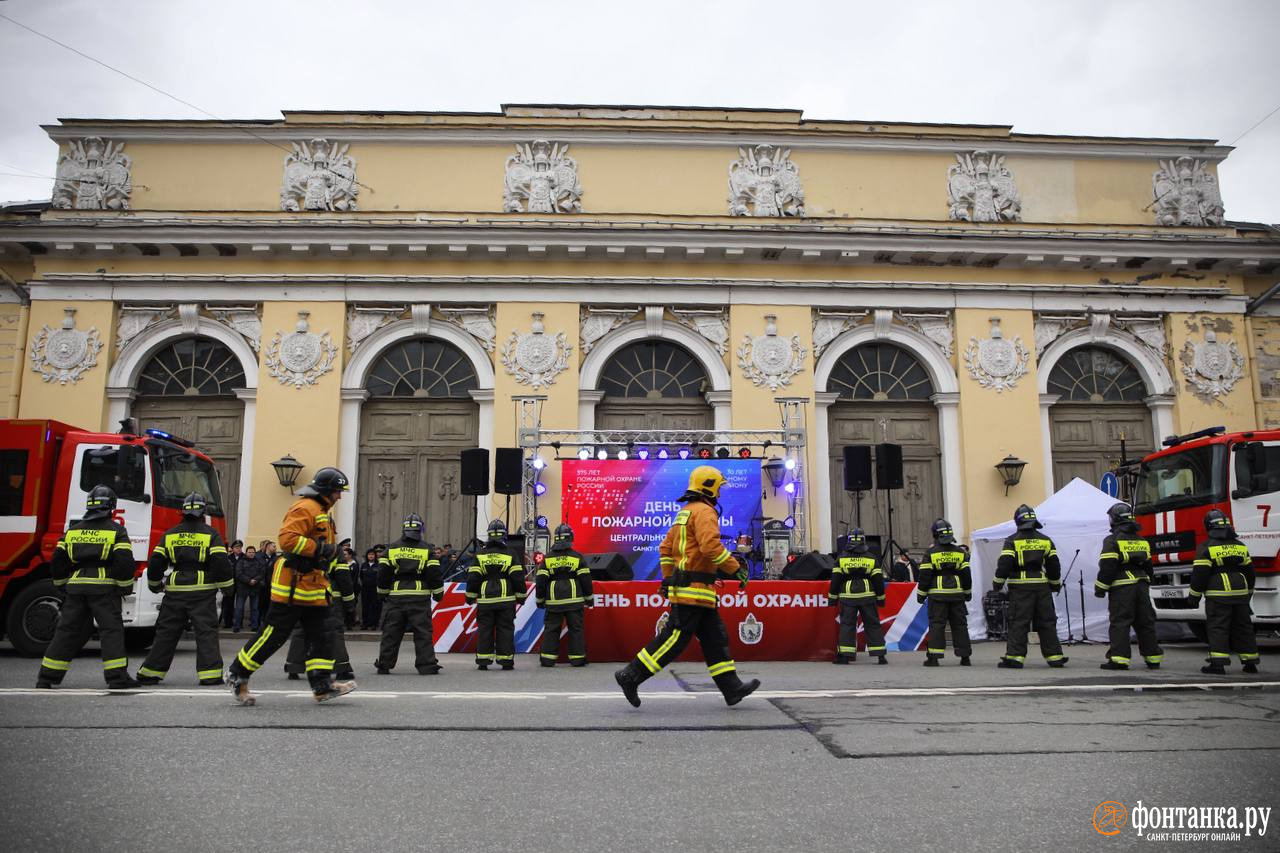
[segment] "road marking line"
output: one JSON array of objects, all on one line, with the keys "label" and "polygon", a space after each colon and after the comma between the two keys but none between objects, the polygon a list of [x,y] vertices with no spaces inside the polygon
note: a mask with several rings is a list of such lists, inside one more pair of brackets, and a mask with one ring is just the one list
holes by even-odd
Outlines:
[{"label": "road marking line", "polygon": [[[1060,685],[1025,685],[918,688],[859,688],[816,690],[759,690],[752,695],[766,699],[792,699],[946,697],[970,695],[1089,692],[1096,693],[1183,690],[1213,690],[1280,687],[1280,681],[1233,681],[1229,682],[1161,682]],[[429,699],[526,701],[531,699],[612,700],[620,698],[619,691],[388,691],[356,690],[354,696],[383,699],[402,698],[424,698]],[[59,688],[53,690],[11,687],[0,689],[0,697],[11,696],[74,697],[131,696],[154,698],[205,698],[230,699],[226,690],[164,689],[108,690],[104,688]],[[695,699],[699,697],[721,698],[718,691],[707,690],[698,692],[657,691],[642,693],[643,699]],[[309,698],[313,695],[309,690],[255,690],[256,694]]]}]

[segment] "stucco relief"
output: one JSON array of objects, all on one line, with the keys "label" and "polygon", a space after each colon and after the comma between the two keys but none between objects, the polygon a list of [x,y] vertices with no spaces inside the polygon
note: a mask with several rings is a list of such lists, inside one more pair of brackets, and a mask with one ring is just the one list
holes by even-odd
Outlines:
[{"label": "stucco relief", "polygon": [[502,349],[501,358],[504,368],[518,383],[531,386],[535,390],[554,384],[555,378],[568,368],[568,361],[572,349],[564,332],[558,332],[551,336],[546,333],[543,320],[544,314],[536,311],[532,316],[531,331],[523,334],[513,331]]},{"label": "stucco relief", "polygon": [[803,369],[806,350],[801,344],[798,334],[787,337],[779,335],[775,315],[765,315],[765,334],[753,338],[747,333],[737,351],[739,367],[755,386],[767,386],[775,392],[780,386],[789,385],[792,378]]},{"label": "stucco relief", "polygon": [[1011,339],[1005,338],[1000,327],[1000,318],[992,316],[990,335],[982,340],[972,336],[964,354],[964,361],[970,376],[984,388],[991,388],[998,392],[1014,388],[1018,380],[1028,373],[1030,353],[1018,335]]},{"label": "stucco relief", "polygon": [[507,158],[504,183],[503,209],[507,212],[550,213],[581,212],[582,187],[579,182],[576,160],[568,155],[568,144],[553,143],[546,140],[536,140],[530,143],[516,144],[516,153]]},{"label": "stucco relief", "polygon": [[95,366],[102,347],[101,337],[98,328],[78,329],[75,320],[76,308],[65,308],[63,320],[60,327],[55,329],[47,325],[42,327],[33,340],[30,349],[30,357],[33,371],[39,373],[45,383],[57,381],[61,385],[77,383],[87,371]]},{"label": "stucco relief", "polygon": [[315,384],[322,375],[331,371],[336,360],[337,348],[332,344],[330,332],[318,334],[309,330],[309,311],[298,311],[299,319],[294,331],[287,334],[282,330],[278,330],[267,348],[265,361],[270,375],[285,385],[290,385],[298,389]]}]

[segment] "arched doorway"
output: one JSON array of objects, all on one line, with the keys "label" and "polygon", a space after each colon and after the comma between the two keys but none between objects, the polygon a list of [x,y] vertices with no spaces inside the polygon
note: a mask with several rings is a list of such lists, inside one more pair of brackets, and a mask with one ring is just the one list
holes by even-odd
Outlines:
[{"label": "arched doorway", "polygon": [[1146,384],[1135,366],[1116,350],[1090,344],[1072,349],[1058,359],[1048,375],[1046,392],[1059,398],[1048,410],[1054,490],[1059,489],[1076,476],[1097,486],[1103,473],[1112,470],[1121,458],[1121,437],[1125,440],[1129,455],[1140,455],[1153,446],[1151,413],[1144,401],[1148,394]]},{"label": "arched doorway", "polygon": [[459,452],[478,444],[479,410],[470,393],[479,387],[471,360],[452,344],[435,338],[413,338],[399,341],[379,353],[364,379],[368,400],[361,406],[355,544],[359,550],[398,538],[402,520],[410,511],[423,514],[428,540],[437,545],[451,544],[458,548],[470,540],[472,525],[471,499],[461,496],[459,477]]},{"label": "arched doorway", "polygon": [[[932,399],[936,388],[922,362],[906,348],[892,343],[880,341],[860,345],[840,355],[826,382],[827,391],[839,395],[828,408],[828,444],[831,491],[833,541],[855,524],[855,496],[843,490],[843,447],[847,445],[876,445],[883,442],[897,443],[903,448],[904,489],[893,491],[893,536],[900,545],[916,553],[930,546],[929,528],[933,520],[943,514],[943,487],[937,406]],[[863,493],[861,508],[862,527],[868,534],[888,537],[887,503],[883,492]]]},{"label": "arched doorway", "polygon": [[244,404],[234,393],[246,386],[246,378],[239,357],[220,341],[198,336],[174,340],[155,352],[143,366],[136,380],[137,397],[131,410],[141,428],[156,428],[191,440],[213,460],[218,474],[229,539],[237,536],[237,514],[243,453],[244,423]]},{"label": "arched doorway", "polygon": [[601,371],[598,388],[604,395],[596,410],[596,427],[603,430],[625,429],[682,430],[712,429],[714,422],[713,410],[704,397],[708,387],[707,373],[701,363],[686,349],[670,341],[651,339],[629,344],[612,355]]}]

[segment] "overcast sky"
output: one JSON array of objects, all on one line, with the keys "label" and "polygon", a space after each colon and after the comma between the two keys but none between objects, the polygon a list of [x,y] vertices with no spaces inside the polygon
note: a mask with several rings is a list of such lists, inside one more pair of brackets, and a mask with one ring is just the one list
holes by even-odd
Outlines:
[{"label": "overcast sky", "polygon": [[[278,118],[281,109],[497,110],[502,102],[709,105],[801,108],[808,118],[1012,124],[1017,132],[1211,138],[1229,144],[1280,103],[1280,3],[1272,0],[1025,0],[1021,2],[753,0],[656,2],[519,2],[372,0],[0,0],[0,12],[224,118]],[[200,114],[0,19],[0,171],[52,175],[57,151],[38,126],[61,117],[204,118]],[[1244,137],[1220,170],[1228,219],[1280,222],[1280,119],[1279,112]],[[0,200],[48,198],[51,181],[0,174]]]}]

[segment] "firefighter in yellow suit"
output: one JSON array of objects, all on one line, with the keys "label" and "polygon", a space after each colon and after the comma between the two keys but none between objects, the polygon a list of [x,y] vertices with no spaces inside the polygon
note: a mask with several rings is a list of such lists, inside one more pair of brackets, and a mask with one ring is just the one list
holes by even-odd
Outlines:
[{"label": "firefighter in yellow suit", "polygon": [[664,628],[629,664],[615,672],[615,678],[628,702],[635,707],[641,705],[637,687],[677,657],[696,635],[701,646],[708,670],[728,705],[735,705],[759,687],[757,678],[745,683],[739,677],[730,653],[727,631],[718,611],[715,585],[720,579],[737,577],[744,588],[748,577],[720,540],[718,497],[725,480],[723,474],[714,466],[702,465],[692,471],[686,492],[677,500],[684,504],[660,546],[661,588],[671,603],[670,615]]},{"label": "firefighter in yellow suit", "polygon": [[289,639],[294,626],[301,623],[306,636],[308,654],[306,670],[314,698],[318,703],[346,694],[355,688],[355,681],[333,681],[332,634],[324,629],[332,595],[327,570],[336,552],[335,539],[331,509],[349,487],[347,477],[335,467],[318,469],[311,483],[298,491],[298,498],[285,514],[278,538],[281,556],[276,560],[271,579],[271,606],[267,623],[240,651],[228,670],[228,678],[237,704],[253,705],[257,698],[248,691],[249,678]]}]

